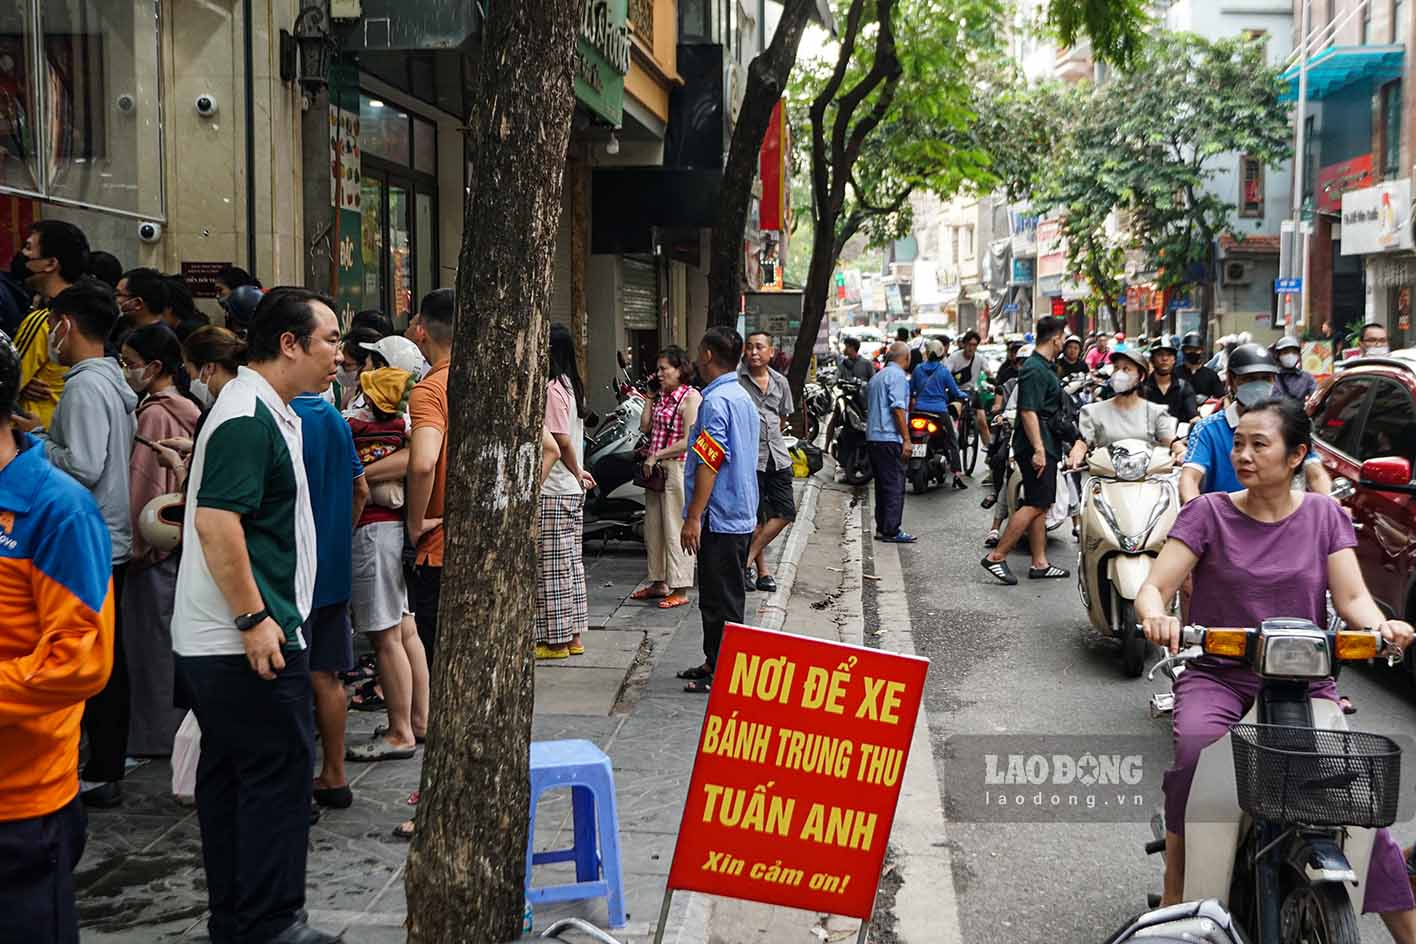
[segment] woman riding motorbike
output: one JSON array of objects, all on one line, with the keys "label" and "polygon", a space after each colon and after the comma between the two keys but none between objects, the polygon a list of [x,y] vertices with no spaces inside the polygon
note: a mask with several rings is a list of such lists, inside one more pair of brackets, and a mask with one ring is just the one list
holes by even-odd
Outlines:
[{"label": "woman riding motorbike", "polygon": [[[1367,592],[1353,548],[1357,544],[1351,520],[1330,496],[1290,490],[1292,476],[1307,456],[1311,441],[1311,422],[1297,401],[1279,398],[1260,401],[1244,414],[1235,433],[1232,461],[1244,491],[1206,494],[1184,506],[1135,604],[1147,638],[1175,653],[1180,648],[1181,624],[1168,610],[1185,578],[1193,573],[1195,592],[1190,602],[1190,622],[1204,626],[1257,627],[1267,618],[1292,617],[1327,625],[1326,594],[1330,592],[1336,613],[1351,627],[1374,627],[1388,640],[1405,648],[1414,635],[1409,623],[1387,619]],[[1184,823],[1186,806],[1201,751],[1241,720],[1254,701],[1261,680],[1238,660],[1204,655],[1191,661],[1174,687],[1175,761],[1164,777],[1166,862],[1163,904],[1183,900],[1185,865]],[[1398,944],[1416,944],[1416,912],[1401,851],[1385,829],[1377,832],[1367,879],[1363,912],[1380,912]],[[1329,679],[1311,684],[1311,696],[1337,701],[1336,685]]]},{"label": "woman riding motorbike", "polygon": [[954,425],[954,415],[951,411],[952,401],[962,401],[967,405],[967,397],[956,384],[952,373],[943,361],[945,347],[939,340],[931,339],[924,344],[927,359],[913,370],[910,376],[910,388],[913,399],[912,409],[939,415],[948,421],[939,424],[941,433],[945,439],[945,451],[953,476],[953,488],[961,490],[968,487],[963,478],[961,458]]}]

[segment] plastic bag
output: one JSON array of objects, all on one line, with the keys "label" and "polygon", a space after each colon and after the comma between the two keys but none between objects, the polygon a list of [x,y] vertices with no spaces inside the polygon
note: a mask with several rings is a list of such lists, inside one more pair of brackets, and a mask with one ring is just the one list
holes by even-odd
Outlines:
[{"label": "plastic bag", "polygon": [[194,798],[197,768],[200,755],[201,732],[194,713],[189,710],[180,725],[175,736],[171,761],[172,765],[172,792],[180,800],[189,800]]},{"label": "plastic bag", "polygon": [[1060,525],[1070,516],[1070,508],[1071,504],[1068,477],[1059,467],[1055,499],[1051,507],[1047,510],[1045,524],[1049,530]]}]

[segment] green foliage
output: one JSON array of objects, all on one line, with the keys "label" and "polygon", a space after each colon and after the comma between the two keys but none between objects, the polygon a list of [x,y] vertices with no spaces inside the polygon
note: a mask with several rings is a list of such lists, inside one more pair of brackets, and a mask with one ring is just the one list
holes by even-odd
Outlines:
[{"label": "green foliage", "polygon": [[1063,46],[1076,46],[1083,34],[1091,39],[1093,58],[1119,66],[1130,66],[1146,42],[1145,27],[1149,19],[1147,0],[1054,0],[1048,7],[1046,22],[1051,31]]}]

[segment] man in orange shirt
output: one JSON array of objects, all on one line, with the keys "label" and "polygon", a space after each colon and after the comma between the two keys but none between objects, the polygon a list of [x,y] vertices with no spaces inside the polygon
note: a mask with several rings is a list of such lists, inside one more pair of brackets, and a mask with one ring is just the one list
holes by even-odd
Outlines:
[{"label": "man in orange shirt", "polygon": [[444,542],[443,518],[448,449],[447,442],[449,419],[447,385],[452,344],[455,303],[453,289],[438,289],[425,296],[408,330],[408,337],[415,342],[432,367],[409,395],[411,430],[409,460],[406,482],[406,527],[410,541],[416,548],[414,579],[410,589],[417,628],[431,666],[434,659]]},{"label": "man in orange shirt", "polygon": [[103,689],[113,667],[114,619],[109,533],[90,491],[48,462],[38,439],[15,430],[10,420],[21,385],[20,354],[6,342],[0,341],[0,916],[0,942],[76,944],[79,940],[72,874],[85,846],[86,815],[78,798],[78,748],[85,701]]}]

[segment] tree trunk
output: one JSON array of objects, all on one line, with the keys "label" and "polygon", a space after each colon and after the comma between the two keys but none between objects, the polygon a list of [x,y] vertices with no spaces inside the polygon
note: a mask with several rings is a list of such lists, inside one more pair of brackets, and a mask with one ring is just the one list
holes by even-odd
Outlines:
[{"label": "tree trunk", "polygon": [[829,296],[835,263],[839,253],[836,248],[839,243],[833,237],[835,227],[833,219],[828,227],[819,221],[812,244],[811,258],[803,298],[802,320],[788,372],[788,378],[795,402],[801,403],[806,374]]},{"label": "tree trunk", "polygon": [[804,29],[816,8],[815,0],[785,0],[779,22],[769,46],[750,63],[744,97],[735,125],[722,178],[718,216],[712,229],[708,325],[734,326],[739,315],[743,276],[743,243],[754,183],[757,176],[760,149],[777,102],[783,96]]},{"label": "tree trunk", "polygon": [[457,287],[457,315],[449,384],[450,420],[446,494],[446,563],[442,581],[438,647],[432,670],[434,705],[422,775],[416,834],[407,861],[408,940],[413,944],[510,941],[520,938],[528,815],[528,759],[533,696],[531,641],[536,560],[535,535],[541,431],[545,397],[546,319],[572,106],[571,62],[578,18],[577,0],[523,0],[490,4],[484,24],[466,131],[469,181]]}]

